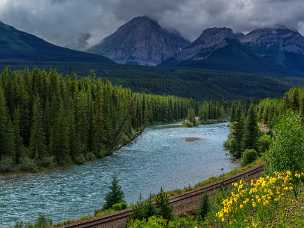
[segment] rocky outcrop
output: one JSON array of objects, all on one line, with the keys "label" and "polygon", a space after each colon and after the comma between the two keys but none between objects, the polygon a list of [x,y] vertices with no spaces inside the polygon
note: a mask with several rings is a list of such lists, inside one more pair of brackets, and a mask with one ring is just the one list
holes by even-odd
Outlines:
[{"label": "rocky outcrop", "polygon": [[162,27],[155,21],[147,17],[137,17],[122,26],[115,32],[111,35],[107,37],[99,44],[89,49],[89,52],[103,55],[118,63],[125,64],[152,65],[156,65],[173,56],[190,43],[179,34],[180,33],[170,31]]}]

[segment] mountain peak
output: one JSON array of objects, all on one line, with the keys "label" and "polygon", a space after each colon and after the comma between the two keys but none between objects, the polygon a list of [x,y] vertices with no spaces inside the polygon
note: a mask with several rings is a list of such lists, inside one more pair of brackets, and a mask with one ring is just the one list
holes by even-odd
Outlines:
[{"label": "mountain peak", "polygon": [[132,18],[129,22],[135,21],[138,22],[148,22],[157,23],[157,24],[159,23],[155,20],[147,16],[139,16]]},{"label": "mountain peak", "polygon": [[158,22],[146,16],[140,16],[132,19],[128,22],[120,27],[116,32],[102,40],[99,44],[89,49],[90,52],[104,55],[118,63],[127,64],[152,65],[157,65],[166,59],[174,55],[183,48],[189,44],[189,42],[176,32],[172,32],[160,26]]},{"label": "mountain peak", "polygon": [[211,34],[222,33],[233,33],[233,30],[231,28],[225,27],[210,27],[212,28],[208,28],[203,31],[203,35],[205,33]]},{"label": "mountain peak", "polygon": [[157,26],[161,27],[157,21],[147,16],[137,16],[139,17],[135,17],[130,20],[121,27],[128,26],[146,26],[148,25]]},{"label": "mountain peak", "polygon": [[281,37],[287,34],[296,35],[300,35],[300,33],[296,30],[283,25],[274,25],[276,26],[260,28],[255,29],[246,35],[247,38],[251,36],[272,36]]},{"label": "mountain peak", "polygon": [[269,47],[281,47],[296,46],[300,47],[300,46],[304,47],[304,37],[297,31],[281,25],[275,25],[277,26],[261,28],[256,29],[249,33],[245,36],[241,38],[241,42],[244,43],[249,43],[254,45],[263,46],[267,45]]},{"label": "mountain peak", "polygon": [[237,39],[237,35],[235,34],[231,28],[223,27],[214,27],[212,28],[208,28],[203,31],[199,38],[198,38],[193,42],[191,46],[195,46],[200,45],[200,46],[209,47],[221,44],[227,40],[228,39]]}]

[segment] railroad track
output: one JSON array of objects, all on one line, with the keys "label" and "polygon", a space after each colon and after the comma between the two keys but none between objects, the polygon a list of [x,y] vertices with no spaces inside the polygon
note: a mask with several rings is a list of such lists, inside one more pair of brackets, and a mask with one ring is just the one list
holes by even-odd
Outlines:
[{"label": "railroad track", "polygon": [[[264,171],[264,166],[260,166],[256,167],[247,171],[236,175],[219,182],[202,187],[196,189],[182,194],[178,196],[171,198],[169,202],[173,209],[184,202],[191,200],[191,198],[195,199],[195,203],[197,201],[196,199],[204,193],[210,193],[222,188],[230,186],[233,183],[241,179],[245,179],[249,180],[258,176]],[[132,215],[132,209],[127,209],[117,213],[100,218],[84,221],[62,226],[60,227],[69,228],[109,228],[124,227],[130,215]]]}]

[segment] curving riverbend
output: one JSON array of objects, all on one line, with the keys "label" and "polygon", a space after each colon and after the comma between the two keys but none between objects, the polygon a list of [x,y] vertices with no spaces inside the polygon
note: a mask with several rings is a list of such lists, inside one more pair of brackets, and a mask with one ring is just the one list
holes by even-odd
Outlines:
[{"label": "curving riverbend", "polygon": [[0,227],[7,227],[14,225],[16,221],[32,221],[40,214],[46,214],[55,222],[71,219],[75,219],[87,214],[92,214],[97,209],[101,207],[103,199],[108,190],[113,175],[118,176],[128,202],[135,202],[141,193],[145,198],[151,193],[157,193],[162,186],[165,190],[172,190],[189,186],[209,177],[219,175],[236,167],[235,163],[231,162],[224,149],[223,144],[230,132],[226,123],[220,124],[205,125],[194,128],[175,128],[168,126],[153,128],[149,128],[131,144],[126,146],[107,158],[80,166],[75,166],[67,170],[61,170],[48,173],[13,177],[0,177]]}]

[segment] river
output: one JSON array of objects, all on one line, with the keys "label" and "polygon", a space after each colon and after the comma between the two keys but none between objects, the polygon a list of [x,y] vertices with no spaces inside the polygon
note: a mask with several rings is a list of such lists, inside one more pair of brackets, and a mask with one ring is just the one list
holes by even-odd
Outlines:
[{"label": "river", "polygon": [[14,225],[16,221],[32,221],[40,214],[48,215],[55,222],[71,219],[94,213],[95,209],[101,208],[104,197],[107,192],[113,176],[118,176],[128,202],[135,202],[141,194],[145,198],[151,193],[157,193],[162,186],[165,190],[173,190],[195,184],[211,176],[215,176],[229,171],[238,165],[230,161],[222,144],[227,138],[229,131],[226,123],[216,124],[204,125],[194,128],[188,128],[164,126],[146,129],[143,134],[130,144],[120,149],[112,155],[101,160],[70,168],[66,170],[59,170],[41,174],[32,174],[21,176],[0,177],[0,227],[8,227]]}]

